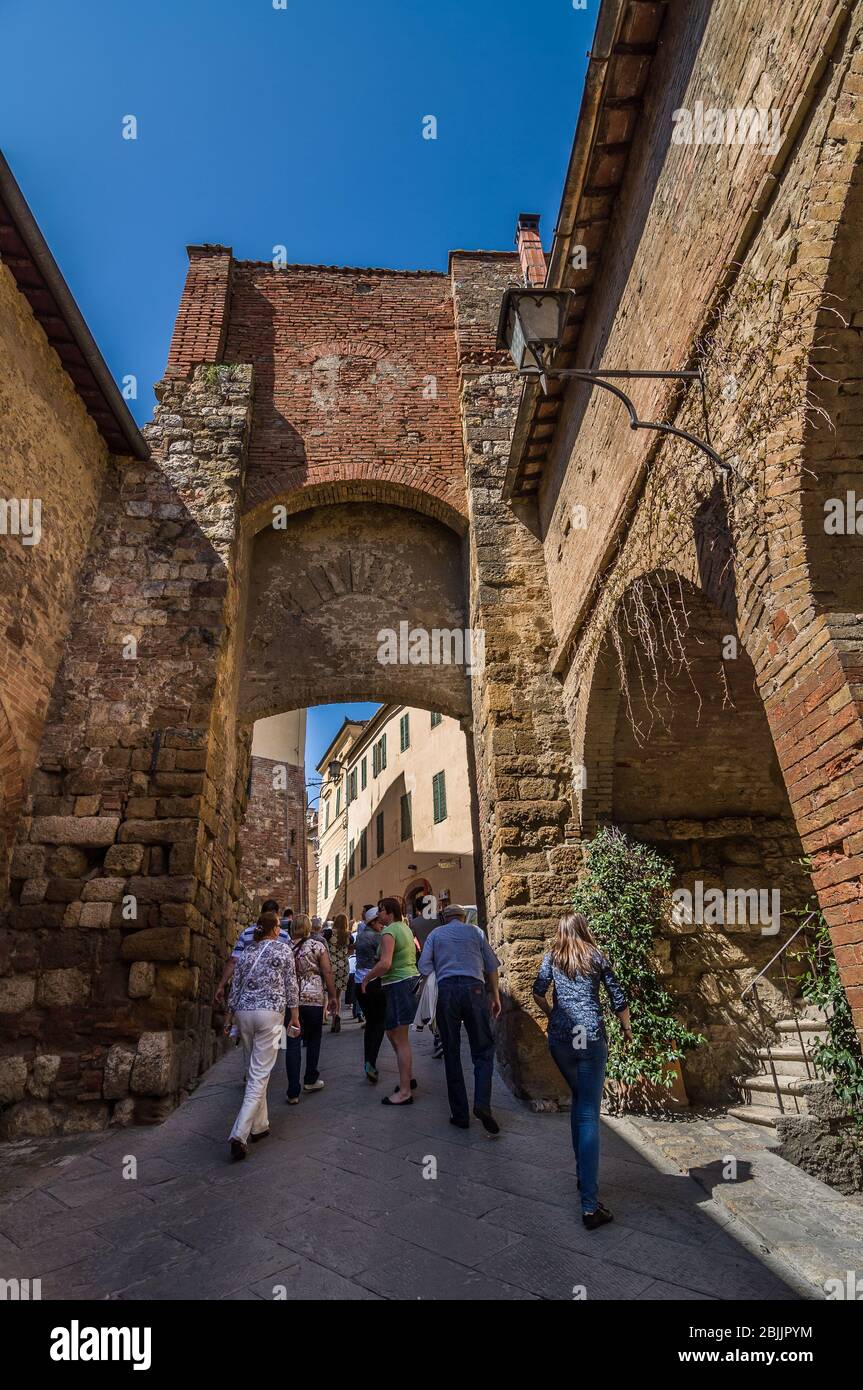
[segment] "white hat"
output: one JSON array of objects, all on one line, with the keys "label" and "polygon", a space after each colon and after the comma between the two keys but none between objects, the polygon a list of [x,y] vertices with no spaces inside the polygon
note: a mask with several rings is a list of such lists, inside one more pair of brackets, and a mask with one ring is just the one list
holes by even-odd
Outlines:
[{"label": "white hat", "polygon": [[366,923],[370,923],[377,918],[379,914],[379,910],[377,906],[372,906],[367,909],[363,915],[363,919]]}]

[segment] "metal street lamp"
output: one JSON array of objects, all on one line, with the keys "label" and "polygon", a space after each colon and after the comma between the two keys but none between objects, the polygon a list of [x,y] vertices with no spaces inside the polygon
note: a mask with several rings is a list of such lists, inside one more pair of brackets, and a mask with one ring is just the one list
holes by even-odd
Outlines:
[{"label": "metal street lamp", "polygon": [[732,473],[731,466],[704,440],[686,431],[665,423],[641,420],[632,401],[621,388],[611,383],[616,379],[640,379],[645,378],[691,380],[700,382],[706,426],[706,398],[702,373],[697,370],[684,371],[626,370],[595,371],[582,369],[554,368],[550,365],[556,350],[561,346],[575,292],[570,289],[543,289],[511,287],[504,292],[498,323],[497,348],[510,354],[520,376],[538,378],[543,394],[548,394],[549,378],[579,379],[608,391],[624,404],[629,414],[631,430],[646,429],[672,434],[687,440],[705,453],[722,472]]}]

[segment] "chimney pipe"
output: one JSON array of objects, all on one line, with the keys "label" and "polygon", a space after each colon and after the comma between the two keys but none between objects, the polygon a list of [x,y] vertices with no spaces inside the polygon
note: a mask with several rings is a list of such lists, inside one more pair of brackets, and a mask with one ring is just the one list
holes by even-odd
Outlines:
[{"label": "chimney pipe", "polygon": [[521,213],[518,218],[516,238],[516,243],[525,285],[534,288],[543,286],[546,278],[546,262],[539,232],[540,215],[536,214]]}]

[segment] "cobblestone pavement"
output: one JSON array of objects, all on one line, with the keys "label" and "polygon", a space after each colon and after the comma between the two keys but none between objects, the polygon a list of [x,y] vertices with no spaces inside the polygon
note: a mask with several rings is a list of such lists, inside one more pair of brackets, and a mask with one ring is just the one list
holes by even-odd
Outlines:
[{"label": "cobblestone pavement", "polygon": [[[0,1147],[0,1269],[4,1278],[40,1279],[43,1299],[324,1299],[559,1300],[796,1299],[802,1289],[793,1272],[759,1247],[736,1215],[663,1157],[615,1124],[604,1126],[602,1194],[617,1216],[612,1226],[590,1233],[581,1226],[567,1115],[533,1115],[518,1104],[498,1081],[495,1098],[503,1135],[490,1141],[477,1124],[465,1133],[449,1125],[441,1063],[432,1060],[427,1034],[416,1039],[417,1101],[405,1109],[382,1109],[380,1098],[395,1081],[394,1060],[385,1041],[380,1085],[373,1087],[362,1078],[360,1028],[348,1021],[339,1036],[325,1035],[322,1063],[325,1089],[287,1107],[281,1058],[270,1082],[271,1136],[238,1165],[228,1162],[227,1136],[241,1097],[241,1060],[237,1051],[221,1060],[190,1099],[162,1125],[49,1141],[21,1141]],[[137,1161],[137,1178],[123,1177],[129,1155]]]},{"label": "cobblestone pavement", "polygon": [[777,1142],[774,1131],[738,1121],[727,1115],[705,1116],[695,1113],[668,1122],[639,1116],[607,1122],[619,1136],[661,1152],[680,1172],[688,1173],[724,1212],[744,1224],[758,1244],[792,1267],[807,1289],[810,1284],[818,1296],[823,1296],[826,1281],[837,1278],[844,1283],[848,1270],[859,1270],[863,1259],[863,1197],[848,1197],[782,1159],[775,1150]]}]

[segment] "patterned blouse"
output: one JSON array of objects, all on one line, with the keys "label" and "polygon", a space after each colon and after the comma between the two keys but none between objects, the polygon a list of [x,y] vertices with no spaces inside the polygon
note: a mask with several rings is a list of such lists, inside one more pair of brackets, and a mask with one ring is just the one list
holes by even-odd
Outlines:
[{"label": "patterned blouse", "polygon": [[300,944],[294,943],[291,948],[296,968],[299,987],[299,1001],[301,1005],[323,1006],[325,1002],[325,991],[321,963],[329,955],[325,941],[310,936]]},{"label": "patterned blouse", "polygon": [[533,993],[545,997],[550,986],[554,985],[553,1006],[548,1029],[548,1042],[570,1044],[575,1027],[584,1027],[586,1039],[607,1041],[600,995],[600,981],[604,986],[616,1014],[627,1007],[626,997],[606,958],[597,953],[595,971],[588,975],[567,976],[553,964],[551,952],[544,956],[533,986]]},{"label": "patterned blouse", "polygon": [[334,977],[336,994],[340,995],[347,986],[349,974],[349,954],[347,948],[339,949],[332,939],[328,948]]},{"label": "patterned blouse", "polygon": [[230,1007],[234,1012],[250,1010],[269,1010],[279,1013],[298,1006],[299,996],[296,970],[291,946],[278,938],[253,943],[245,947],[237,962],[231,984]]}]

